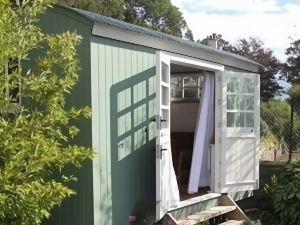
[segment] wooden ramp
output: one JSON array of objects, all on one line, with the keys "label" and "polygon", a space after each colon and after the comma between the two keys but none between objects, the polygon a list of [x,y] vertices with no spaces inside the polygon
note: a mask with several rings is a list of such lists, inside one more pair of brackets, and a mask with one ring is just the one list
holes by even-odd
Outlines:
[{"label": "wooden ramp", "polygon": [[215,219],[212,224],[227,225],[246,225],[251,224],[250,220],[247,217],[230,197],[226,195],[222,195],[220,201],[220,205],[210,208],[206,210],[200,211],[187,216],[184,218],[175,219],[171,214],[167,214],[163,217],[162,222],[163,225],[197,225],[202,223],[200,222],[208,221],[212,219]]}]

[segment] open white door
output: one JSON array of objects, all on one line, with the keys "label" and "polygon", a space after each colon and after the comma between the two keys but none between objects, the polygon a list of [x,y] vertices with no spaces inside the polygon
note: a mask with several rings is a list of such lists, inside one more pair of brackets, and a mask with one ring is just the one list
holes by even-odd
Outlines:
[{"label": "open white door", "polygon": [[157,52],[157,62],[156,66],[157,82],[157,89],[156,93],[157,97],[156,108],[156,136],[157,134],[156,143],[156,218],[157,220],[161,219],[163,215],[167,212],[170,207],[174,207],[179,200],[179,193],[175,174],[172,161],[171,147],[170,130],[170,61],[169,57],[161,52]]},{"label": "open white door", "polygon": [[220,87],[222,91],[218,91],[221,98],[216,100],[222,113],[219,125],[221,132],[216,143],[219,147],[220,153],[220,157],[219,183],[218,188],[221,193],[252,190],[258,189],[259,181],[259,171],[260,125],[260,94],[259,92],[260,88],[259,75],[251,73],[229,72],[224,72],[218,77],[219,83],[216,88]]}]

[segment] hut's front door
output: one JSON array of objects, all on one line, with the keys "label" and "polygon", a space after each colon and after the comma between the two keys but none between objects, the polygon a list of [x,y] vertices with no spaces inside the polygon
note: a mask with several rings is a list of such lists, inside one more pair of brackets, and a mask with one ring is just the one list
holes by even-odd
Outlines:
[{"label": "hut's front door", "polygon": [[220,173],[219,188],[222,193],[241,191],[245,191],[258,189],[259,173],[259,143],[260,131],[259,126],[260,110],[259,105],[260,100],[259,91],[260,87],[259,82],[259,75],[252,73],[228,72],[223,72],[222,76],[219,82],[222,85],[221,92],[222,97],[218,100],[222,111],[221,123],[221,135],[220,140],[216,140],[216,144],[220,146],[221,153],[220,158]]},{"label": "hut's front door", "polygon": [[170,63],[170,59],[164,54],[158,51],[157,56],[156,73],[157,77],[156,96],[157,94],[156,105],[156,151],[156,219],[160,219],[166,213],[173,203],[179,200],[179,195],[176,178],[173,166],[172,160],[170,133]]}]

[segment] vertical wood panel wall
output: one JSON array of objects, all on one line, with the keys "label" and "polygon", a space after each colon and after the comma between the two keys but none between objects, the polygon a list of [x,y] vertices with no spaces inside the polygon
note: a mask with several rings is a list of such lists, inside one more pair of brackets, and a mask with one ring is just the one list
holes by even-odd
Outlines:
[{"label": "vertical wood panel wall", "polygon": [[[81,70],[79,72],[78,82],[74,87],[70,95],[67,96],[66,108],[75,107],[91,106],[91,99],[90,86],[91,82],[90,51],[90,33],[92,26],[92,22],[82,17],[77,17],[74,13],[59,7],[55,7],[53,8],[49,8],[46,14],[41,17],[39,24],[44,32],[50,34],[60,34],[67,31],[71,32],[75,32],[83,38],[80,44],[77,48],[77,52],[80,63]],[[92,178],[93,168],[92,161],[86,161],[81,168],[68,167],[64,169],[64,173],[68,174],[72,174],[79,178],[78,182],[73,182],[69,184],[71,188],[75,190],[77,194],[64,200],[61,206],[57,207],[51,211],[51,218],[43,220],[43,224],[56,225],[93,225],[93,176]],[[75,122],[80,131],[77,137],[72,142],[73,144],[82,145],[90,148],[92,144],[92,124],[90,119],[80,119]],[[37,58],[37,54],[29,56],[34,60]]]},{"label": "vertical wood panel wall", "polygon": [[94,182],[94,224],[101,225],[129,224],[127,219],[129,215],[136,215],[138,219],[147,219],[154,213],[155,201],[155,157],[154,122],[150,120],[154,117],[155,87],[155,50],[143,47],[98,37],[91,37],[92,104],[93,119],[93,146],[97,153],[96,157],[93,163],[94,172],[93,176]]}]

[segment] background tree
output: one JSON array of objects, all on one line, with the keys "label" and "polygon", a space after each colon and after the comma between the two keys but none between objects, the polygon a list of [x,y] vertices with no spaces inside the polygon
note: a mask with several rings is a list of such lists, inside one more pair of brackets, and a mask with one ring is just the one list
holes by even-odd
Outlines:
[{"label": "background tree", "polygon": [[[71,92],[72,88],[76,83],[79,62],[76,56],[76,46],[80,41],[80,37],[75,34],[69,33],[58,35],[44,35],[36,25],[38,16],[45,11],[53,0],[23,1],[21,6],[18,0],[13,4],[11,0],[0,0],[0,92],[5,94],[0,94],[0,225],[35,225],[40,224],[43,218],[48,217],[51,209],[56,205],[60,205],[64,198],[76,194],[68,186],[68,182],[76,180],[74,176],[66,176],[62,171],[67,164],[79,167],[84,160],[92,158],[93,152],[87,148],[70,144],[70,140],[78,133],[78,128],[70,123],[81,117],[89,117],[91,111],[87,108],[74,108],[66,109],[65,104],[67,94]],[[26,64],[28,53],[37,48],[42,55],[37,60],[36,65],[25,71],[18,64]],[[11,104],[20,98],[27,104]],[[53,171],[59,175],[60,181],[52,178]],[[18,90],[21,84],[21,92],[14,92]]]},{"label": "background tree", "polygon": [[299,112],[299,107],[296,107],[296,102],[300,101],[299,100],[300,92],[299,84],[300,86],[300,40],[295,40],[297,41],[292,42],[290,47],[286,49],[286,54],[288,57],[285,63],[283,64],[282,69],[282,76],[285,80],[291,84],[291,87],[288,92],[289,96],[289,100],[291,107],[291,117],[290,115],[291,121],[290,130],[291,134],[290,139],[290,145],[289,160],[293,159],[292,158],[292,152],[297,149],[294,148],[295,143],[297,136],[295,139],[295,111]]},{"label": "background tree", "polygon": [[58,3],[69,6],[95,12],[100,14],[118,19],[134,24],[142,26],[159,31],[182,38],[185,38],[189,40],[193,40],[192,32],[189,28],[182,14],[176,6],[172,5],[171,0],[58,0]]},{"label": "background tree", "polygon": [[63,5],[67,5],[68,6],[86,10],[98,13],[102,15],[112,17],[117,19],[124,20],[124,0],[57,0],[56,2]]},{"label": "background tree", "polygon": [[260,74],[261,86],[260,91],[261,89],[261,97],[263,101],[268,100],[273,98],[277,95],[281,93],[282,87],[278,84],[277,79],[279,78],[275,77],[280,73],[281,64],[277,58],[274,55],[272,50],[264,47],[264,43],[257,38],[250,37],[249,39],[240,39],[237,43],[236,48],[237,46],[237,54],[246,57],[259,63],[265,67],[261,68],[259,72]]},{"label": "background tree", "polygon": [[288,57],[286,61],[283,65],[282,70],[283,76],[287,81],[288,82],[292,84],[296,84],[300,85],[300,39],[291,43],[291,45],[285,52]]},{"label": "background tree", "polygon": [[239,39],[235,45],[230,44],[228,41],[224,40],[221,35],[220,42],[220,49],[236,54],[240,55],[247,58],[257,62],[264,66],[259,71],[260,75],[260,80],[261,84],[260,89],[261,99],[264,101],[271,99],[280,94],[283,88],[278,84],[276,76],[280,74],[281,68],[281,64],[278,59],[274,55],[271,49],[265,47],[263,42],[257,38],[251,37],[248,39],[242,38],[244,39]]}]

